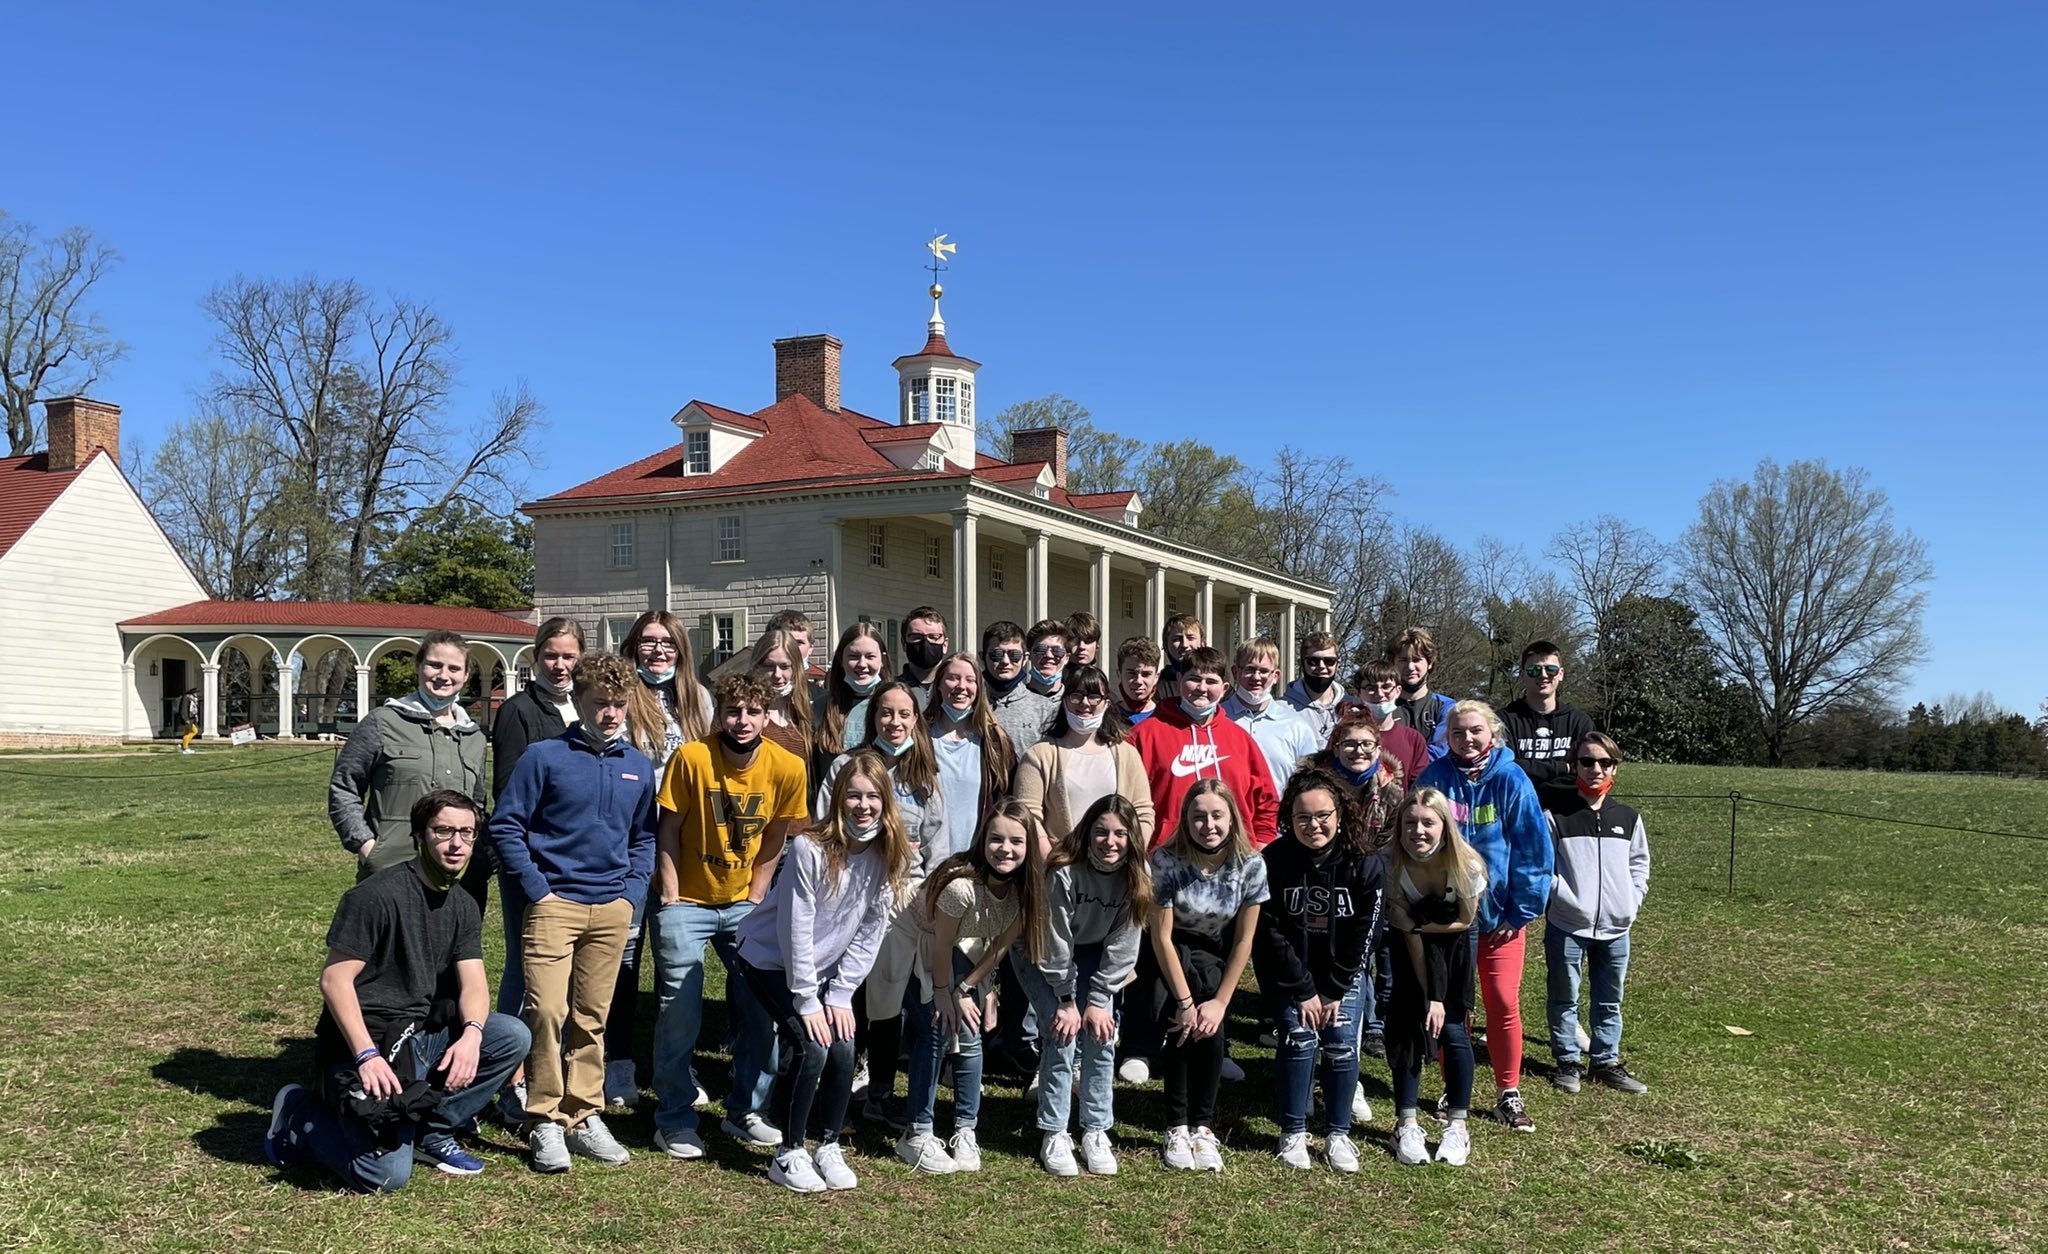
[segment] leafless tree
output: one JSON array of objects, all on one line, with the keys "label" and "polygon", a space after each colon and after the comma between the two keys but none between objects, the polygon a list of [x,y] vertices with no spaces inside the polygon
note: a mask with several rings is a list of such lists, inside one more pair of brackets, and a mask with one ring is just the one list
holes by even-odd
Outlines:
[{"label": "leafless tree", "polygon": [[1544,555],[1555,562],[1578,604],[1582,630],[1595,638],[1617,604],[1629,596],[1654,594],[1670,557],[1667,548],[1647,531],[1609,514],[1591,521],[1574,525],[1554,535]]},{"label": "leafless tree", "polygon": [[1894,527],[1888,500],[1858,468],[1835,472],[1818,460],[1781,466],[1766,458],[1748,482],[1718,481],[1701,500],[1698,519],[1683,537],[1681,567],[1686,586],[1723,662],[1749,688],[1771,764],[1782,765],[1787,735],[1802,723],[1867,694],[1894,691],[1925,652],[1921,626],[1925,582],[1932,574],[1923,546],[1911,533]]},{"label": "leafless tree", "polygon": [[285,582],[284,549],[274,531],[282,518],[275,505],[282,478],[273,472],[277,457],[268,434],[216,413],[205,414],[175,426],[162,446],[147,462],[139,480],[142,490],[170,537],[214,597],[235,601],[267,597]]},{"label": "leafless tree", "polygon": [[[1387,503],[1393,491],[1382,479],[1358,473],[1347,458],[1315,455],[1284,445],[1277,454],[1272,469],[1256,479],[1257,557],[1283,573],[1332,588],[1331,627],[1342,648],[1355,653],[1366,643],[1364,632],[1378,601],[1377,590],[1389,574],[1395,531]],[[1295,659],[1283,659],[1283,666],[1291,671]]]},{"label": "leafless tree", "polygon": [[39,239],[34,227],[0,212],[0,410],[4,410],[10,456],[27,455],[42,444],[40,403],[50,397],[88,392],[106,367],[126,353],[125,345],[110,337],[97,312],[85,304],[95,285],[118,260],[118,254],[80,226],[48,239]]},{"label": "leafless tree", "polygon": [[1097,427],[1088,408],[1057,393],[1039,398],[1014,403],[977,427],[978,442],[983,451],[1007,461],[1013,457],[1014,435],[1019,431],[1058,427],[1068,434],[1067,490],[1082,494],[1134,489],[1138,462],[1144,451],[1143,442]]}]

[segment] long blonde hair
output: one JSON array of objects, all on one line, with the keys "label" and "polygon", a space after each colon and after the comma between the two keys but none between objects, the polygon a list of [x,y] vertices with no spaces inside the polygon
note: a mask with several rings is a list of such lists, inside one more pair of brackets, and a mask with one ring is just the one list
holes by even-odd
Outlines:
[{"label": "long blonde hair", "polygon": [[1248,838],[1246,824],[1241,807],[1227,782],[1218,777],[1195,780],[1182,800],[1178,823],[1162,849],[1173,857],[1189,863],[1208,856],[1193,841],[1192,802],[1199,796],[1214,795],[1222,799],[1230,818],[1230,831],[1218,853],[1224,862],[1232,864],[1255,856],[1255,851]]},{"label": "long blonde hair", "polygon": [[948,654],[932,672],[930,698],[923,713],[926,727],[933,739],[941,738],[951,721],[945,710],[944,695],[940,685],[948,668],[956,663],[966,665],[976,679],[975,702],[962,725],[979,739],[982,751],[982,797],[1001,799],[1010,792],[1015,755],[1008,734],[994,717],[976,659],[965,651]]},{"label": "long blonde hair", "polygon": [[835,646],[827,676],[825,696],[820,717],[813,731],[815,749],[824,761],[842,752],[842,741],[848,714],[861,699],[846,682],[842,665],[846,650],[855,639],[864,638],[874,640],[882,659],[877,675],[878,687],[893,677],[886,640],[878,628],[871,623],[856,621],[846,628]]},{"label": "long blonde hair", "polygon": [[[1446,882],[1459,901],[1461,918],[1469,922],[1476,912],[1476,902],[1487,886],[1486,862],[1464,837],[1447,796],[1439,789],[1425,787],[1416,790],[1405,798],[1395,811],[1394,834],[1388,845],[1394,875],[1390,876],[1390,896],[1405,916],[1406,902],[1399,888],[1400,872],[1426,871],[1448,858]],[[1408,852],[1401,834],[1406,814],[1413,810],[1429,810],[1441,820],[1444,834],[1444,848],[1428,864],[1417,862]]]},{"label": "long blonde hair", "polygon": [[829,889],[836,894],[844,871],[854,853],[853,842],[847,837],[844,815],[845,798],[855,777],[866,779],[877,789],[881,799],[881,831],[871,844],[876,856],[883,858],[891,893],[906,880],[911,862],[912,850],[895,800],[892,778],[880,752],[864,747],[851,751],[832,788],[829,812],[809,830],[809,836],[823,846]]},{"label": "long blonde hair", "polygon": [[689,636],[678,619],[666,610],[650,610],[636,619],[620,644],[620,654],[638,670],[638,647],[646,626],[657,623],[669,633],[677,648],[674,676],[666,685],[674,707],[667,709],[655,686],[642,679],[629,698],[628,733],[635,745],[659,763],[665,750],[666,726],[671,717],[677,724],[684,743],[703,737],[711,730],[705,711],[709,698],[697,678]]},{"label": "long blonde hair", "polygon": [[783,651],[792,668],[792,691],[786,699],[790,723],[807,744],[811,742],[812,712],[807,683],[807,665],[799,660],[800,651],[793,636],[777,627],[765,630],[751,649],[752,669],[758,673],[769,653]]}]

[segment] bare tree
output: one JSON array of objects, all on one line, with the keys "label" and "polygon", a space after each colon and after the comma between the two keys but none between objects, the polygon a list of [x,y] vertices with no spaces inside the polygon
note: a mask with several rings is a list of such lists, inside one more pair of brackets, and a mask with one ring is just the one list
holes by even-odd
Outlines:
[{"label": "bare tree", "polygon": [[97,312],[84,304],[96,284],[118,260],[118,254],[83,227],[74,227],[48,240],[39,240],[34,227],[0,212],[0,410],[4,410],[10,456],[29,454],[42,443],[39,403],[52,397],[89,391],[107,365],[123,356],[127,347],[109,335]]},{"label": "bare tree", "polygon": [[1887,497],[1858,469],[1835,472],[1820,461],[1802,461],[1783,467],[1765,458],[1749,482],[1718,481],[1701,500],[1699,517],[1683,537],[1681,565],[1685,584],[1722,660],[1748,686],[1771,765],[1782,765],[1788,734],[1802,723],[1856,699],[1896,690],[1924,650],[1920,619],[1930,567],[1920,540],[1894,526]]},{"label": "bare tree", "polygon": [[[1393,489],[1377,477],[1357,473],[1347,458],[1320,456],[1284,445],[1276,456],[1273,469],[1257,478],[1257,558],[1287,574],[1332,588],[1331,629],[1342,647],[1356,654],[1364,644],[1364,626],[1372,619],[1379,588],[1389,573],[1395,531],[1387,503]],[[1295,659],[1283,659],[1283,665],[1291,669]]]},{"label": "bare tree", "polygon": [[1628,596],[1653,595],[1669,559],[1668,548],[1647,531],[1609,514],[1589,522],[1576,524],[1554,535],[1544,555],[1557,563],[1579,605],[1581,629],[1595,638],[1617,604]]},{"label": "bare tree", "polygon": [[1019,431],[1056,427],[1068,432],[1067,490],[1081,494],[1132,489],[1144,443],[1098,427],[1087,408],[1057,393],[1040,398],[1013,403],[976,430],[981,450],[1006,461],[1013,458],[1014,436]]},{"label": "bare tree", "polygon": [[285,582],[284,549],[276,530],[283,517],[275,505],[283,482],[274,471],[277,459],[268,433],[254,430],[250,424],[216,414],[205,414],[174,426],[140,475],[141,490],[174,543],[215,598],[234,600],[267,598]]}]

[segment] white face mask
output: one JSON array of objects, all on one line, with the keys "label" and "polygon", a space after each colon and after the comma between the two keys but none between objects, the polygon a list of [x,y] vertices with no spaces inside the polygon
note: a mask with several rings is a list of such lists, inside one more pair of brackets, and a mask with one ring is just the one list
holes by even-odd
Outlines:
[{"label": "white face mask", "polygon": [[1368,708],[1372,710],[1377,717],[1384,719],[1391,716],[1397,707],[1397,702],[1389,700],[1383,702],[1377,701],[1367,703]]},{"label": "white face mask", "polygon": [[869,825],[858,827],[849,822],[842,825],[848,841],[855,846],[866,846],[878,836],[882,825],[878,820]]},{"label": "white face mask", "polygon": [[775,688],[774,695],[779,698],[786,698],[794,691],[795,685],[793,681],[783,683]]},{"label": "white face mask", "polygon": [[1193,700],[1184,696],[1179,700],[1183,711],[1194,721],[1198,723],[1205,721],[1216,709],[1216,703]]},{"label": "white face mask", "polygon": [[1253,710],[1260,710],[1270,703],[1271,699],[1270,691],[1254,694],[1239,684],[1233,683],[1232,687],[1233,693],[1241,703]]},{"label": "white face mask", "polygon": [[1106,715],[1100,713],[1083,716],[1069,712],[1067,716],[1068,724],[1071,729],[1083,733],[1094,733],[1100,728]]}]

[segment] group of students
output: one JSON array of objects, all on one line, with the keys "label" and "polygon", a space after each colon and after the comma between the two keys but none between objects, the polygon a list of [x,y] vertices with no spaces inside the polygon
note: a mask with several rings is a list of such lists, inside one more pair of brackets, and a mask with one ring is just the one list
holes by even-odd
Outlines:
[{"label": "group of students", "polygon": [[[421,641],[418,690],[366,718],[337,759],[329,810],[362,871],[330,929],[318,1093],[280,1092],[268,1143],[274,1161],[321,1160],[357,1188],[404,1182],[350,1121],[398,1092],[385,1062],[402,1026],[419,1097],[394,1134],[407,1151],[457,1175],[482,1170],[458,1133],[490,1100],[526,1138],[537,1171],[567,1171],[573,1155],[627,1162],[602,1113],[640,1099],[633,1049],[642,936],[654,940],[653,1146],[679,1160],[704,1156],[696,1062],[707,946],[725,968],[731,1070],[721,1129],[773,1149],[769,1178],[799,1193],[857,1186],[840,1141],[860,1089],[862,1116],[897,1130],[896,1154],[916,1172],[976,1171],[984,1061],[998,1048],[1030,1069],[1041,1165],[1055,1175],[1114,1174],[1114,1086],[1159,1077],[1168,1114],[1159,1152],[1168,1169],[1223,1170],[1216,1101],[1223,1078],[1243,1078],[1228,1054],[1226,1021],[1246,968],[1254,971],[1272,1036],[1280,1162],[1311,1168],[1310,1118],[1320,1088],[1325,1162],[1344,1173],[1360,1169],[1353,1124],[1372,1118],[1359,1077],[1360,1055],[1385,1056],[1396,1100],[1391,1153],[1402,1164],[1430,1161],[1419,1096],[1426,1062],[1442,1066],[1438,1162],[1465,1163],[1474,1066],[1468,1019],[1474,991],[1484,1005],[1500,1122],[1526,1132],[1518,1001],[1527,926],[1547,915],[1548,1015],[1558,1088],[1577,1093],[1583,1077],[1639,1093],[1618,1052],[1628,930],[1647,890],[1648,845],[1636,813],[1608,797],[1619,749],[1557,698],[1563,662],[1544,641],[1524,655],[1525,697],[1501,712],[1429,690],[1434,643],[1411,628],[1344,688],[1336,640],[1308,634],[1287,687],[1271,640],[1249,639],[1228,663],[1190,615],[1120,645],[1110,674],[1092,616],[986,627],[977,654],[952,650],[943,614],[921,606],[904,617],[900,663],[872,624],[845,629],[813,694],[808,620],[788,611],[708,690],[673,615],[642,615],[614,653],[587,650],[580,626],[557,618],[539,628],[534,681],[500,709],[493,738],[495,803],[481,819],[482,738],[458,704],[460,638]],[[365,937],[364,916],[415,927],[423,903],[448,917],[433,932],[446,969],[423,1007],[416,968],[405,997],[378,999],[427,948]],[[484,1016],[475,935],[488,895],[489,865],[496,873],[508,955],[495,1014]],[[1581,963],[1594,985],[1590,1057],[1576,1024]],[[463,824],[451,803],[492,856],[450,864]],[[950,1067],[950,1134],[937,1134],[938,1089]]]}]

